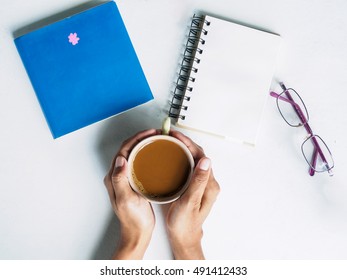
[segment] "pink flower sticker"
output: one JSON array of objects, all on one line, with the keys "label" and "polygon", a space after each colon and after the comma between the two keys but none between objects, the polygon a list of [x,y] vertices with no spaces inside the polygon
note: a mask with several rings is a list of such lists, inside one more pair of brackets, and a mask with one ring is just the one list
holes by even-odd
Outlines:
[{"label": "pink flower sticker", "polygon": [[77,36],[77,33],[70,33],[69,37],[68,35],[69,42],[73,45],[75,45],[79,43],[77,42],[81,39]]}]

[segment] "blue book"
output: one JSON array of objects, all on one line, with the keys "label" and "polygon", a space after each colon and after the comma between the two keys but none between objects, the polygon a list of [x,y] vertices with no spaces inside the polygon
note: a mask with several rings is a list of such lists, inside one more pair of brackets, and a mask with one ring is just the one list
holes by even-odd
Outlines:
[{"label": "blue book", "polygon": [[153,99],[151,91],[115,2],[111,1],[86,10],[57,22],[45,26],[14,39],[17,48],[32,84],[52,134],[56,138],[96,122],[120,113]]}]

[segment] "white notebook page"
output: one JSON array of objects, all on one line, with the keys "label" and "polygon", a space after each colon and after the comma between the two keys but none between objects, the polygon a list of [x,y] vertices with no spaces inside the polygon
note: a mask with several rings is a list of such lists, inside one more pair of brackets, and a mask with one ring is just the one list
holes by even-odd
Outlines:
[{"label": "white notebook page", "polygon": [[197,73],[192,73],[191,77],[195,77],[195,82],[189,82],[189,86],[193,87],[193,91],[184,93],[191,97],[189,101],[185,101],[183,105],[189,106],[187,110],[180,113],[186,116],[184,120],[179,119],[177,125],[218,135],[251,144],[255,144],[256,137],[258,130],[263,109],[273,75],[280,39],[278,35],[254,29],[209,16],[206,16],[205,20],[210,22],[209,26],[203,26],[208,31],[208,35],[201,34],[201,38],[205,40],[205,44],[199,44],[199,48],[204,49],[202,54],[196,54],[200,59],[200,63],[193,66],[199,69]]}]

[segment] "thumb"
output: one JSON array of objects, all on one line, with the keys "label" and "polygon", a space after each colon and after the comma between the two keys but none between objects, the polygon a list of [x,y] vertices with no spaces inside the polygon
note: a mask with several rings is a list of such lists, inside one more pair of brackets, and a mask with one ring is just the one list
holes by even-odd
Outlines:
[{"label": "thumb", "polygon": [[189,198],[190,201],[194,203],[194,205],[198,205],[200,206],[202,198],[208,182],[211,170],[211,161],[208,157],[204,157],[199,160],[199,161],[194,171],[189,187],[186,192],[186,194]]},{"label": "thumb", "polygon": [[130,187],[128,182],[127,173],[127,162],[125,158],[123,156],[119,155],[116,159],[114,165],[113,171],[111,177],[112,183],[114,190],[115,194],[118,195],[122,193],[126,193],[130,191]]}]

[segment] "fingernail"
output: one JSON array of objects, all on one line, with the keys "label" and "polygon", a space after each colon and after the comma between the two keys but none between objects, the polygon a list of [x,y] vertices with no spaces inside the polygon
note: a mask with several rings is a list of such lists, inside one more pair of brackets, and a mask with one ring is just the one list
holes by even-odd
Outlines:
[{"label": "fingernail", "polygon": [[211,162],[212,161],[208,158],[205,158],[200,162],[199,167],[200,169],[206,171],[210,168]]},{"label": "fingernail", "polygon": [[115,166],[116,168],[121,167],[124,165],[124,157],[120,156],[119,155],[116,159]]}]

